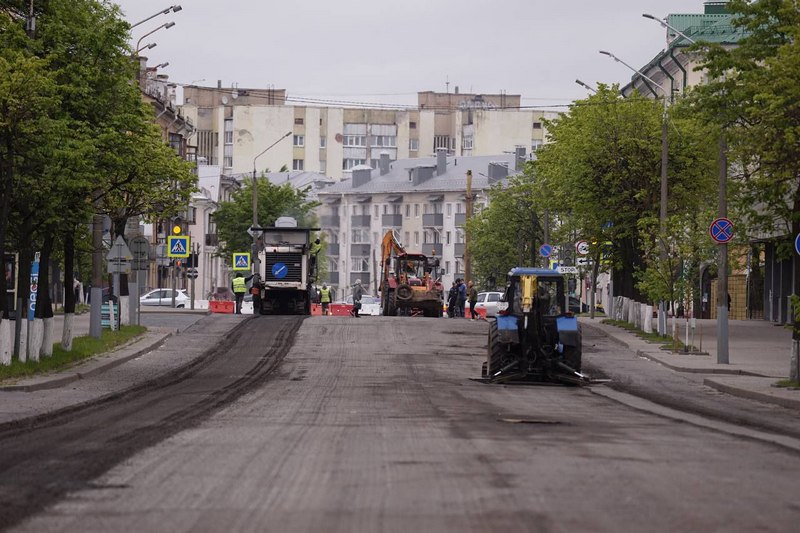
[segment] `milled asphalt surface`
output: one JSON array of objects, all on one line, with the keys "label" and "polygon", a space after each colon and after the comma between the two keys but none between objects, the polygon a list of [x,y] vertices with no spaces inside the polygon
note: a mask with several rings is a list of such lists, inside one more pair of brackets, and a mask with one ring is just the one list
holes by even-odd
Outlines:
[{"label": "milled asphalt surface", "polygon": [[[155,352],[96,377],[88,378],[78,391],[61,390],[61,395],[46,391],[52,401],[80,399],[81,409],[63,409],[54,416],[45,416],[5,425],[0,431],[0,502],[0,527],[7,527],[60,498],[70,490],[90,486],[93,479],[132,454],[188,427],[258,384],[284,356],[302,319],[298,317],[275,317],[269,327],[243,335],[248,317],[225,317],[210,317],[189,328],[182,335],[172,337]],[[108,395],[108,390],[116,385],[118,393]],[[125,368],[122,375],[114,371]],[[122,388],[116,379],[123,379]]]},{"label": "milled asphalt surface", "polygon": [[[304,322],[283,361],[272,373],[263,373],[238,396],[196,417],[169,416],[175,430],[160,430],[165,421],[150,421],[151,446],[139,446],[118,458],[116,466],[88,483],[81,475],[64,498],[18,526],[19,531],[397,531],[767,531],[793,531],[800,518],[796,495],[800,453],[752,438],[729,434],[723,426],[710,430],[697,421],[687,423],[633,409],[600,395],[606,386],[588,388],[481,384],[469,378],[478,377],[485,354],[486,323],[414,318],[311,317]],[[40,473],[50,468],[50,453],[68,448],[68,458],[94,452],[106,458],[135,439],[137,425],[161,410],[141,403],[121,417],[92,412],[85,423],[130,427],[124,437],[78,436],[34,448],[26,464],[42,463]],[[621,365],[668,384],[662,372],[677,374],[653,362],[639,357],[604,335],[587,331],[587,368]],[[232,363],[245,354],[251,365],[271,346],[264,336],[279,329],[269,316],[245,321],[237,344],[215,359]],[[0,464],[3,501],[28,486],[12,464]],[[167,406],[182,402],[191,414],[193,402],[168,386],[158,400]],[[213,389],[224,372],[198,380],[188,377],[186,387]],[[3,439],[0,445],[16,454],[27,444]]]}]

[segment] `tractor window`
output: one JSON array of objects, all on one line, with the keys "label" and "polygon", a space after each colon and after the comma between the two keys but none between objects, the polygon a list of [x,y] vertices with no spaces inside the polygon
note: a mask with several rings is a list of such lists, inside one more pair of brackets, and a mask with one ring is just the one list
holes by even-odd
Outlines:
[{"label": "tractor window", "polygon": [[559,284],[557,280],[539,279],[538,283],[537,304],[543,316],[558,316],[563,313],[562,306],[562,300],[559,296]]}]

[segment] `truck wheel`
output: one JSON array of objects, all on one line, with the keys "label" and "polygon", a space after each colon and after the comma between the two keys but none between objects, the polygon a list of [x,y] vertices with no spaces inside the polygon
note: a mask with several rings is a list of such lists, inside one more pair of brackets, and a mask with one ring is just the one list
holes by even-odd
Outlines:
[{"label": "truck wheel", "polygon": [[410,300],[413,295],[413,291],[411,287],[407,284],[400,284],[395,291],[396,298],[403,301]]}]

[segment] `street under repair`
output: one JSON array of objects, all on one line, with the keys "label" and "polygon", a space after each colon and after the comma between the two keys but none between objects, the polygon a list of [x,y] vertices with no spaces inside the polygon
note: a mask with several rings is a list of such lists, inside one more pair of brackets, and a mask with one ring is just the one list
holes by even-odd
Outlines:
[{"label": "street under repair", "polygon": [[[632,408],[597,393],[608,385],[575,386],[479,383],[489,326],[483,321],[394,317],[258,317],[246,318],[220,346],[183,372],[73,413],[29,427],[6,428],[0,436],[0,524],[18,531],[498,531],[563,531],[790,530],[800,518],[794,492],[800,472],[800,453],[755,435],[744,437]],[[607,359],[622,360],[625,350],[590,328],[584,328],[584,373],[597,375]],[[219,342],[202,334],[202,322],[184,333],[189,342]],[[762,414],[789,422],[788,411],[775,409]]]}]

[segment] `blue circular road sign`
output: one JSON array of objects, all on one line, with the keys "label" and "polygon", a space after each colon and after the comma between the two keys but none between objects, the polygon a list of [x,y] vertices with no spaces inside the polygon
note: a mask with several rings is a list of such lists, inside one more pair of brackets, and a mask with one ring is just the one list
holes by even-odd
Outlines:
[{"label": "blue circular road sign", "polygon": [[288,267],[284,263],[281,262],[274,264],[271,271],[274,277],[278,279],[282,279],[285,278],[288,272]]},{"label": "blue circular road sign", "polygon": [[714,241],[720,244],[726,243],[733,239],[734,233],[733,223],[728,218],[716,218],[711,224],[709,228],[709,234]]},{"label": "blue circular road sign", "polygon": [[795,240],[795,249],[799,255],[800,253],[800,234],[798,234]]},{"label": "blue circular road sign", "polygon": [[543,244],[539,249],[539,254],[543,257],[547,258],[548,257],[552,254],[553,250],[553,249],[552,245],[548,244]]}]

